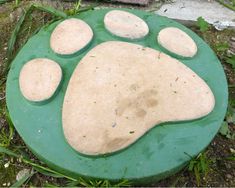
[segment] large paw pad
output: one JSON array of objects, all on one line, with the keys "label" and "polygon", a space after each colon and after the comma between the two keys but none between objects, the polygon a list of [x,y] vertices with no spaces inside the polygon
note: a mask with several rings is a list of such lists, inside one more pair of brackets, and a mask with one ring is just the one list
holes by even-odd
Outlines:
[{"label": "large paw pad", "polygon": [[63,111],[63,125],[65,136],[68,141],[73,148],[82,153],[93,155],[113,152],[121,149],[129,145],[157,124],[164,122],[189,120],[201,117],[207,115],[214,108],[214,98],[210,89],[204,81],[191,70],[179,61],[159,51],[134,44],[123,42],[112,41],[100,44],[90,51],[77,66],[70,80],[64,100]]}]

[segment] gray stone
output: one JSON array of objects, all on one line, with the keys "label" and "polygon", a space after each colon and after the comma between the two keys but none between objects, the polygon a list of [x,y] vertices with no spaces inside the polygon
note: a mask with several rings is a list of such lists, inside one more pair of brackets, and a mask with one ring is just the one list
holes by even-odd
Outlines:
[{"label": "gray stone", "polygon": [[181,22],[181,23],[186,24],[194,24],[198,17],[203,17],[206,21],[215,26],[219,30],[223,29],[227,27],[235,28],[235,12],[225,7],[216,1],[214,0],[207,1],[207,0],[176,0],[173,2],[168,4],[164,4],[160,9],[156,11],[157,14],[171,18]]}]

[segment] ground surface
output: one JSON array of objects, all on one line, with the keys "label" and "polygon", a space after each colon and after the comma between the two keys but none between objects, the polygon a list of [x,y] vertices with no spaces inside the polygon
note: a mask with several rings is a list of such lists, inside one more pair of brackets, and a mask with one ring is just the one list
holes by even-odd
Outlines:
[{"label": "ground surface", "polygon": [[[235,37],[235,32],[231,30],[217,31],[212,28],[206,31],[200,31],[198,27],[190,27],[197,33],[212,47],[224,66],[229,84],[230,104],[229,112],[224,123],[224,128],[228,124],[229,131],[227,130],[217,134],[212,142],[205,151],[201,153],[198,157],[191,160],[190,164],[185,167],[182,171],[171,177],[161,181],[150,184],[147,186],[222,186],[227,187],[235,186],[235,141],[231,134],[235,134],[235,128],[234,124],[235,120],[235,76],[233,67],[225,61],[235,52],[235,39],[233,43],[230,38]],[[79,185],[102,185],[98,182],[89,182],[84,180],[77,182],[68,178],[55,178],[55,173],[49,173],[41,168],[36,168],[35,165],[28,164],[20,157],[13,157],[0,152],[0,186],[9,186],[16,182],[16,176],[19,172],[28,171],[34,173],[21,185],[28,186],[47,186],[51,185],[64,186],[72,182]],[[26,158],[40,166],[44,166],[44,164],[36,159],[27,148],[15,130],[11,136],[11,129],[9,127],[10,122],[7,113],[5,103],[5,80],[6,76],[1,74],[0,81],[0,146],[8,149],[14,152],[19,153]],[[7,3],[0,5],[0,71],[1,73],[7,62],[7,42],[9,41],[11,33],[22,13],[32,1],[21,1],[17,8],[14,8],[15,2]],[[17,39],[16,49],[19,49],[30,36],[41,26],[47,23],[52,19],[51,15],[36,10],[34,13],[29,15]],[[57,8],[73,12],[75,8],[74,3],[59,3],[59,1],[36,1],[40,3],[48,4]],[[141,8],[137,6],[131,6],[131,8],[150,10],[155,9],[158,4],[154,4],[149,7]],[[102,3],[100,7],[107,6],[121,6],[118,4],[106,4]],[[101,184],[104,186],[109,184]]]}]

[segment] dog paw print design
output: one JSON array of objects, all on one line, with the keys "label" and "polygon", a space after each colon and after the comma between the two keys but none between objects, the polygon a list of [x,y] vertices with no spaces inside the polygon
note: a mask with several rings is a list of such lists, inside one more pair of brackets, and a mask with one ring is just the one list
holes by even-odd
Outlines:
[{"label": "dog paw print design", "polygon": [[[28,42],[18,55],[12,67],[8,78],[7,89],[7,101],[9,110],[14,123],[23,138],[26,137],[40,145],[37,154],[48,146],[42,139],[46,139],[48,143],[52,141],[55,148],[58,141],[58,147],[65,148],[70,151],[71,161],[77,156],[88,159],[92,156],[98,158],[109,153],[108,158],[124,153],[142,141],[144,137],[163,125],[173,126],[175,130],[180,129],[194,130],[199,133],[189,122],[198,122],[200,131],[207,127],[206,123],[213,120],[205,120],[215,112],[219,117],[220,122],[227,104],[221,97],[228,95],[214,87],[216,83],[226,87],[226,80],[217,59],[206,45],[193,33],[182,26],[165,18],[137,11],[132,13],[128,10],[99,10],[84,13],[77,17],[69,18],[45,28]],[[222,80],[216,81],[210,78],[213,74],[211,67]],[[52,148],[50,152],[55,154],[63,150]],[[217,107],[223,108],[222,112],[217,112]],[[209,130],[210,138],[213,134]],[[13,107],[14,102],[18,103]],[[31,132],[35,137],[30,136]],[[27,121],[31,122],[23,125]],[[155,138],[156,142],[160,138]],[[160,152],[157,148],[155,152]]]}]

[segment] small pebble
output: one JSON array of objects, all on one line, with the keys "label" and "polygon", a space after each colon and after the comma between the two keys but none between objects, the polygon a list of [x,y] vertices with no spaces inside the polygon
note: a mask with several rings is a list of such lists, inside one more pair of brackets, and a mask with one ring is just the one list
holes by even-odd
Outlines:
[{"label": "small pebble", "polygon": [[227,173],[226,178],[231,179],[233,178],[232,175],[228,174]]},{"label": "small pebble", "polygon": [[19,157],[18,162],[21,163],[22,161],[21,157],[20,159]]},{"label": "small pebble", "polygon": [[30,171],[29,169],[22,169],[24,170],[20,170],[16,176],[16,180],[18,181],[31,172]]},{"label": "small pebble", "polygon": [[235,55],[235,51],[234,53],[233,51],[229,49],[228,52],[227,50],[228,55]]},{"label": "small pebble", "polygon": [[7,168],[9,167],[10,162],[8,162],[4,164],[4,167]]},{"label": "small pebble", "polygon": [[235,150],[232,148],[230,148],[231,153],[235,153]]}]

